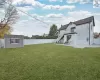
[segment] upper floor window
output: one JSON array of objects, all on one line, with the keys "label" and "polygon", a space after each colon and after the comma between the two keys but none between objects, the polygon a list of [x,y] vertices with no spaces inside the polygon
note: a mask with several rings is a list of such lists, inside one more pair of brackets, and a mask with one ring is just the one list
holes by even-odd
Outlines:
[{"label": "upper floor window", "polygon": [[77,27],[72,27],[71,29],[71,33],[74,33],[75,32],[75,28]]}]

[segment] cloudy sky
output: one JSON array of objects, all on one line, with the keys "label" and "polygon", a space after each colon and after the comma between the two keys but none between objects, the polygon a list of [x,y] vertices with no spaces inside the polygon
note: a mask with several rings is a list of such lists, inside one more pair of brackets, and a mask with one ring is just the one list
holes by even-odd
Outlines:
[{"label": "cloudy sky", "polygon": [[17,8],[18,9],[28,13],[34,17],[40,20],[45,22],[46,23],[48,24],[45,24],[30,17],[19,11],[18,12],[20,16],[20,18],[16,24],[14,25],[13,26],[13,32],[11,33],[15,34],[19,34],[31,36],[32,35],[41,35],[45,33],[48,34],[50,26],[53,24],[56,24],[58,27],[59,28],[61,24],[64,25],[64,24],[68,24],[68,22],[77,20],[91,16],[94,16],[96,25],[94,29],[95,32],[100,32],[100,8],[99,8],[100,6],[96,6],[95,4],[94,6],[92,5],[96,3],[92,0],[14,0],[13,3]]}]

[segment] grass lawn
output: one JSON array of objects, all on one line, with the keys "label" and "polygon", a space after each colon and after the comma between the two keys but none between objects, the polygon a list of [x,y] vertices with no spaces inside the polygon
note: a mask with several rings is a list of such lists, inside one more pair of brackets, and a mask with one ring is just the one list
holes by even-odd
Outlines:
[{"label": "grass lawn", "polygon": [[60,45],[50,44],[40,44],[36,45],[32,45],[26,46],[24,48],[10,49],[0,49],[0,80],[100,80],[100,48],[90,48],[78,49],[64,46]]}]

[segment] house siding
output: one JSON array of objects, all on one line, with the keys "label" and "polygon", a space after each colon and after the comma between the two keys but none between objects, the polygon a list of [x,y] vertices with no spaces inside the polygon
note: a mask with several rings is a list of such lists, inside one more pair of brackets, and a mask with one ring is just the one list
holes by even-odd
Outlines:
[{"label": "house siding", "polygon": [[[70,44],[74,45],[73,44],[73,42],[76,41],[75,44],[80,45],[93,45],[91,44],[95,43],[94,37],[93,32],[94,34],[94,28],[95,24],[94,21],[94,17],[92,16],[93,17],[84,18],[86,19],[79,20],[75,22],[71,22],[68,24],[63,26],[62,25],[60,29],[64,29],[65,30],[60,30],[59,37],[58,35],[59,39],[58,37],[59,40],[61,35],[62,37],[65,33],[67,35],[65,36],[64,37],[64,42],[66,42],[68,33],[70,33],[68,34],[73,33],[75,32],[75,34],[73,34],[71,39],[70,40]],[[71,31],[72,26],[73,27],[75,27],[72,31],[72,32]]]},{"label": "house siding", "polygon": [[76,25],[74,24],[70,24],[66,30],[66,33],[71,33],[71,29],[72,27],[76,27]]},{"label": "house siding", "polygon": [[77,35],[76,37],[76,35],[78,34],[71,34],[71,39],[69,41],[69,45],[76,45],[77,40],[76,42]]},{"label": "house siding", "polygon": [[85,23],[87,24],[78,25],[76,28],[75,32],[77,32],[77,44],[89,45],[89,23]]},{"label": "house siding", "polygon": [[[89,45],[89,38],[90,40],[90,44],[93,44],[93,23],[92,22],[90,23],[83,24],[81,25],[77,25],[77,26],[74,24],[70,24],[67,28],[66,30],[61,30],[59,35],[62,35],[66,33],[71,33],[71,29],[72,27],[76,27],[74,31],[77,33],[74,38],[74,34],[73,33],[72,38],[72,40],[71,38],[70,44],[74,44],[73,43],[80,45]],[[67,36],[64,36],[64,40],[61,41],[65,41],[62,43],[65,43],[67,39]],[[89,24],[92,28],[92,31],[91,28],[89,28]],[[90,30],[90,31],[89,32],[89,30]],[[90,33],[90,34],[89,35],[89,33]]]},{"label": "house siding", "polygon": [[93,20],[90,24],[90,44],[91,46],[94,42],[94,31]]},{"label": "house siding", "polygon": [[66,31],[67,30],[60,30],[59,36],[63,35]]}]

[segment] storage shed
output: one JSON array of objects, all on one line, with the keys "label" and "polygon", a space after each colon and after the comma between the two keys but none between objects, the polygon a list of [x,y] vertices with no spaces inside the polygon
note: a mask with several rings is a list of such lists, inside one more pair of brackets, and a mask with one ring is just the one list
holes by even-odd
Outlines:
[{"label": "storage shed", "polygon": [[4,38],[4,48],[11,48],[24,47],[24,36],[22,35],[5,35]]}]

